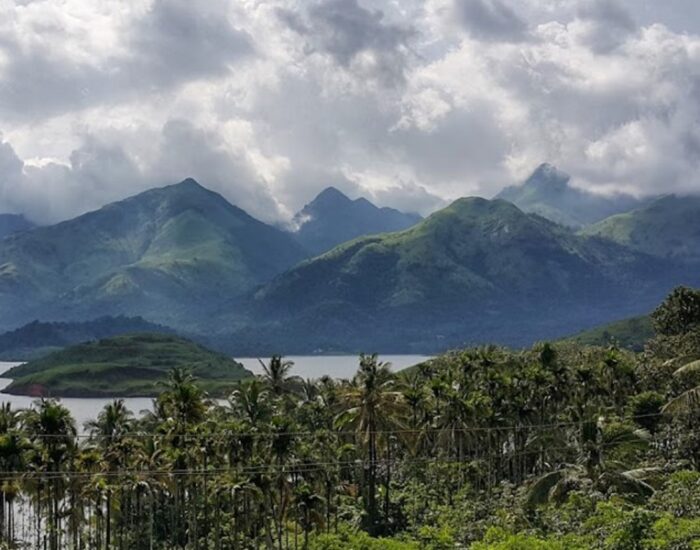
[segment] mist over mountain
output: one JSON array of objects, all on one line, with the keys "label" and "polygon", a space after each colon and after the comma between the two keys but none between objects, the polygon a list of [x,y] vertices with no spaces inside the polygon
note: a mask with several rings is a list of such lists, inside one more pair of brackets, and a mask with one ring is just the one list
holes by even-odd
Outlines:
[{"label": "mist over mountain", "polygon": [[178,184],[151,190],[65,222],[9,236],[0,243],[0,304],[2,328],[11,328],[34,319],[50,320],[87,319],[107,314],[141,315],[149,320],[180,327],[195,323],[223,298],[238,296],[296,263],[308,255],[290,235],[255,219],[190,178]]},{"label": "mist over mountain", "polygon": [[23,215],[13,214],[0,214],[0,239],[17,232],[25,231],[34,228],[35,224],[26,219]]},{"label": "mist over mountain", "polygon": [[561,224],[571,227],[583,227],[602,220],[612,215],[638,208],[646,202],[629,195],[619,194],[604,196],[570,186],[570,176],[551,165],[546,163],[539,166],[522,185],[506,187],[495,197],[511,202],[527,213],[534,213]]},{"label": "mist over mountain", "polygon": [[389,207],[379,208],[363,197],[352,200],[334,187],[328,187],[296,214],[293,221],[297,228],[294,234],[297,239],[306,249],[315,254],[323,253],[337,245],[361,236],[396,231],[408,228],[422,219],[418,214],[408,214]]}]

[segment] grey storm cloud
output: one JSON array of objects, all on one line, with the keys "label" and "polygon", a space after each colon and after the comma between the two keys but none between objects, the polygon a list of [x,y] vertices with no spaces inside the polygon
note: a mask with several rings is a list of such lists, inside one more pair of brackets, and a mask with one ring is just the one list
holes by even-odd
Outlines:
[{"label": "grey storm cloud", "polygon": [[128,60],[125,72],[132,74],[134,79],[140,78],[163,85],[177,84],[188,79],[226,73],[241,57],[253,54],[253,43],[249,35],[244,31],[234,28],[220,10],[199,9],[198,3],[185,0],[156,0],[145,17],[138,21],[130,36],[132,54]]},{"label": "grey storm cloud", "polygon": [[528,26],[526,21],[520,17],[513,6],[518,4],[509,5],[505,0],[456,0],[456,9],[461,22],[470,33],[478,38],[512,41],[518,41],[525,37]]},{"label": "grey storm cloud", "polygon": [[382,10],[370,10],[360,5],[357,0],[324,0],[319,3],[311,4],[303,15],[283,8],[278,11],[278,15],[290,28],[306,38],[310,51],[318,51],[329,55],[341,66],[348,67],[362,52],[369,52],[375,55],[377,62],[376,73],[379,78],[387,82],[394,82],[402,79],[408,54],[410,51],[409,42],[415,31],[409,26],[401,26],[387,22]]},{"label": "grey storm cloud", "polygon": [[354,197],[363,195],[379,204],[427,214],[451,199],[466,195],[493,196],[502,186],[523,181],[535,167],[546,160],[572,175],[573,184],[601,192],[625,191],[636,194],[700,192],[700,27],[696,0],[559,0],[269,0],[261,3],[226,0],[148,0],[113,2],[37,0],[29,2],[0,2],[0,211],[24,212],[37,222],[54,222],[151,187],[193,177],[259,218],[284,223],[321,189],[333,184]]},{"label": "grey storm cloud", "polygon": [[624,43],[628,36],[637,30],[638,25],[632,14],[624,5],[621,0],[590,0],[581,4],[579,8],[578,15],[582,20],[588,22],[590,26],[588,31],[587,42],[593,51],[601,53],[608,52]]},{"label": "grey storm cloud", "polygon": [[133,100],[146,93],[173,87],[197,78],[212,77],[227,73],[235,62],[253,53],[252,41],[247,33],[232,26],[221,9],[199,9],[196,3],[183,0],[156,0],[134,24],[120,30],[119,41],[128,47],[125,51],[117,50],[96,62],[61,53],[54,45],[66,40],[67,30],[58,22],[33,29],[43,39],[25,43],[19,28],[5,34],[0,40],[0,52],[4,52],[8,63],[0,72],[0,119],[38,119],[109,102]]},{"label": "grey storm cloud", "polygon": [[225,196],[232,202],[270,223],[281,219],[278,203],[253,169],[245,156],[232,154],[223,144],[218,134],[195,127],[188,120],[168,120],[155,139],[155,159],[147,166],[141,169],[119,144],[104,142],[93,136],[84,136],[82,146],[72,152],[66,165],[52,162],[39,166],[25,164],[17,155],[9,143],[0,141],[0,172],[5,176],[0,181],[0,202],[3,212],[24,213],[33,220],[41,223],[53,222],[98,208],[104,204],[153,187],[174,183],[192,177]]}]

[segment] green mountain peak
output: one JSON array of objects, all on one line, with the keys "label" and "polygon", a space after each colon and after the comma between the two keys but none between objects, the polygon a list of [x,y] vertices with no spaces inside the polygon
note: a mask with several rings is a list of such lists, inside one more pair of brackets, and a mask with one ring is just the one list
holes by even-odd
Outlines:
[{"label": "green mountain peak", "polygon": [[225,299],[232,300],[306,257],[306,252],[290,235],[257,220],[190,178],[174,185],[152,189],[59,224],[9,236],[0,243],[0,307],[8,313],[3,320],[9,328],[36,318],[51,319],[90,318],[107,314],[141,315],[148,319],[180,328]]}]

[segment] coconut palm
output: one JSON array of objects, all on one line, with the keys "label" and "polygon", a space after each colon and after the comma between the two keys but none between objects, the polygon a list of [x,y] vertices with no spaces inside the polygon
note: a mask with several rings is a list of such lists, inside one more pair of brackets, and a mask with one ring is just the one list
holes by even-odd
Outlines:
[{"label": "coconut palm", "polygon": [[[700,411],[700,386],[696,386],[683,392],[669,401],[663,408],[662,412],[672,415],[682,415]],[[695,377],[700,375],[700,359],[686,364],[675,371],[673,377],[679,380],[688,377]]]},{"label": "coconut palm", "polygon": [[602,416],[596,420],[584,423],[583,428],[582,443],[578,450],[576,464],[566,464],[537,478],[529,484],[526,501],[530,507],[549,501],[563,502],[572,490],[579,489],[588,482],[603,492],[610,490],[633,497],[646,498],[654,494],[654,489],[641,478],[636,470],[630,468],[640,452],[649,446],[649,432],[618,422],[607,423]]},{"label": "coconut palm", "polygon": [[[50,550],[58,550],[61,546],[60,520],[60,512],[59,507],[62,499],[65,486],[65,480],[61,474],[62,469],[69,462],[70,454],[76,449],[75,438],[77,432],[75,422],[67,408],[56,401],[51,399],[40,399],[33,408],[26,411],[23,420],[25,428],[33,444],[34,452],[34,466],[47,475],[47,490],[46,501],[48,510],[46,514],[48,523],[49,545]],[[42,484],[40,479],[38,489],[40,494]],[[36,501],[41,502],[41,493]]]},{"label": "coconut palm", "polygon": [[299,392],[304,380],[297,376],[290,376],[289,374],[294,364],[292,361],[284,360],[282,356],[278,355],[273,355],[270,359],[267,364],[261,360],[258,360],[263,370],[262,378],[268,387],[272,395],[276,397],[285,396]]},{"label": "coconut palm", "polygon": [[365,503],[367,514],[367,529],[371,532],[378,531],[378,510],[376,498],[377,468],[379,461],[379,443],[387,440],[381,433],[402,428],[401,420],[405,412],[405,403],[388,363],[379,362],[376,355],[362,355],[360,357],[360,367],[351,384],[344,391],[344,400],[347,408],[337,419],[338,426],[352,426],[365,449],[367,458],[366,469],[367,486],[365,493]]}]

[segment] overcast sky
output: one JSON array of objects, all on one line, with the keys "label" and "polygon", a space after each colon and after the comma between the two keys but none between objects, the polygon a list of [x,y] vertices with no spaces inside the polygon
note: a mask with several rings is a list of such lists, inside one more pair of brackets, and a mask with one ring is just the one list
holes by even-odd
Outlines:
[{"label": "overcast sky", "polygon": [[334,185],[352,196],[364,195],[378,203],[428,214],[447,200],[466,195],[492,196],[505,185],[521,181],[541,162],[549,162],[572,175],[574,184],[600,192],[623,191],[639,194],[700,191],[700,3],[696,0],[37,0],[0,0],[0,211],[23,212],[43,223],[64,219],[150,187],[172,183],[191,176],[267,222],[287,219],[324,186]]}]

